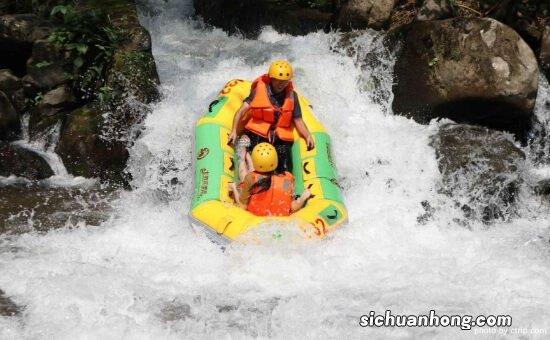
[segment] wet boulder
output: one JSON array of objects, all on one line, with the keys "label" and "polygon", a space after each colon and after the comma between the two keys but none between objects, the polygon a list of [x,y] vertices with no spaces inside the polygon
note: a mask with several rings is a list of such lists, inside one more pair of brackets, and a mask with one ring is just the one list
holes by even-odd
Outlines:
[{"label": "wet boulder", "polygon": [[539,56],[541,67],[546,77],[546,78],[550,80],[550,25],[545,27],[544,32],[542,36],[540,52]]},{"label": "wet boulder", "polygon": [[29,84],[29,87],[37,89],[41,91],[46,91],[69,81],[72,70],[72,65],[69,53],[63,50],[60,46],[46,40],[36,40],[33,45],[31,58],[27,60],[27,67],[28,75],[23,78],[25,82]]},{"label": "wet boulder", "polygon": [[461,123],[469,123],[512,132],[522,140],[530,126],[538,87],[538,68],[537,61],[532,50],[514,30],[493,19],[467,18],[457,18],[439,21],[415,22],[402,29],[403,45],[396,62],[395,69],[394,99],[392,106],[394,113],[410,116],[420,123],[426,123],[435,118],[445,117]]},{"label": "wet boulder", "polygon": [[66,108],[72,106],[76,103],[76,99],[71,89],[68,85],[64,84],[46,93],[43,97],[41,103],[43,105],[47,105],[53,107],[59,107]]},{"label": "wet boulder", "polygon": [[396,2],[395,0],[349,0],[341,7],[336,18],[336,26],[344,30],[355,29],[363,29],[367,28],[380,29],[388,28],[391,14]]},{"label": "wet boulder", "polygon": [[33,151],[25,149],[19,146],[0,141],[0,176],[4,176],[7,177],[11,175],[27,178],[33,180],[38,180],[48,178],[54,174],[48,163],[37,153]]},{"label": "wet boulder", "polygon": [[30,58],[33,44],[36,40],[46,39],[52,31],[52,27],[49,22],[33,14],[16,14],[0,16],[0,49],[3,53],[0,53],[0,64],[2,68],[9,68],[19,77],[23,77],[27,72],[26,65],[26,61]]},{"label": "wet boulder", "polygon": [[15,108],[8,97],[4,92],[0,91],[0,140],[6,141],[15,140],[20,132],[20,120]]},{"label": "wet boulder", "polygon": [[550,203],[550,179],[546,179],[538,181],[534,187],[534,192],[538,195],[542,197],[545,201]]},{"label": "wet boulder", "polygon": [[13,107],[17,113],[21,114],[24,110],[26,105],[25,101],[24,90],[23,91],[24,84],[22,80],[13,74],[12,70],[6,69],[2,69],[0,72],[0,91],[4,92],[9,99]]},{"label": "wet boulder", "polygon": [[[21,311],[21,308],[15,304],[12,300],[8,298],[2,290],[0,290],[0,316],[8,316],[8,317],[12,316],[19,315]],[[0,232],[2,231],[0,228]]]},{"label": "wet boulder", "polygon": [[452,6],[450,0],[425,0],[422,4],[417,13],[415,19],[417,21],[421,21],[440,20],[450,18],[453,16]]},{"label": "wet boulder", "polygon": [[103,138],[104,119],[101,110],[93,105],[86,105],[71,112],[68,116],[62,127],[60,139],[55,151],[60,155],[68,172],[76,176],[93,177],[124,183],[124,176],[123,172],[128,156],[125,143],[120,141],[110,141]]},{"label": "wet boulder", "polygon": [[65,120],[70,111],[76,108],[78,104],[72,90],[68,85],[65,84],[45,93],[37,105],[29,110],[30,115],[29,126],[29,133],[32,138],[45,132],[45,131],[50,129],[59,122]]},{"label": "wet boulder", "polygon": [[106,77],[106,85],[110,88],[119,93],[123,93],[125,98],[132,97],[143,103],[149,103],[155,101],[159,98],[158,85],[160,82],[156,69],[156,65],[151,52],[137,49],[128,48],[126,49],[121,49],[115,52],[113,65],[108,71]]},{"label": "wet boulder", "polygon": [[511,135],[479,126],[450,124],[443,124],[437,134],[433,136],[430,144],[435,150],[438,161],[438,166],[442,176],[442,186],[439,190],[452,197],[457,202],[468,217],[488,222],[494,219],[505,219],[514,213],[516,199],[519,187],[522,182],[522,174],[525,158],[525,154],[515,145]]},{"label": "wet boulder", "polygon": [[7,69],[1,69],[0,72],[0,90],[3,91],[15,91],[23,88],[23,83],[21,79],[15,76],[11,70]]},{"label": "wet boulder", "polygon": [[[111,19],[112,26],[116,29],[121,29],[129,39],[120,44],[114,52],[113,60],[109,68],[106,73],[106,86],[110,88],[117,93],[121,93],[123,98],[131,97],[142,103],[149,103],[155,101],[159,98],[158,86],[160,82],[155,63],[151,50],[152,46],[150,34],[144,27],[140,25],[135,2],[126,0],[114,3],[104,9]],[[79,10],[93,9],[98,7],[97,1],[93,0],[86,0],[79,3]]]},{"label": "wet boulder", "polygon": [[0,39],[12,41],[14,43],[32,43],[36,40],[47,38],[52,31],[51,25],[45,20],[33,14],[15,14],[13,15],[5,15],[0,17]]},{"label": "wet boulder", "polygon": [[[53,130],[60,128],[60,141],[56,148],[71,174],[117,181],[122,179],[128,152],[126,148],[137,134],[135,124],[139,123],[151,109],[147,104],[159,98],[158,86],[160,82],[151,50],[151,36],[140,24],[135,0],[110,1],[108,5],[94,0],[83,0],[66,4],[65,8],[73,19],[81,21],[81,25],[75,25],[74,41],[70,37],[62,43],[54,43],[48,39],[60,20],[64,19],[63,15],[49,16],[50,10],[60,2],[54,0],[28,1],[0,1],[0,13],[32,12],[37,14],[13,14],[0,16],[0,66],[11,69],[12,74],[5,74],[0,71],[0,91],[4,91],[0,98],[0,138],[13,140],[19,131],[19,121],[13,113],[30,112],[29,133],[31,139],[50,134]],[[89,48],[75,48],[75,43],[87,43]],[[2,90],[2,86],[11,88]]]}]

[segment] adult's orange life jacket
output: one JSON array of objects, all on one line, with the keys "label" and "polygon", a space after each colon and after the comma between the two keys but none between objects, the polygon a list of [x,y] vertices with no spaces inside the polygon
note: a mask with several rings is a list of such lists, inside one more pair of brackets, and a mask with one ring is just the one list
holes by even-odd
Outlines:
[{"label": "adult's orange life jacket", "polygon": [[[271,184],[270,188],[263,192],[251,195],[246,209],[257,216],[289,216],[291,212],[291,207],[294,184],[294,176],[289,172],[286,171],[282,174],[276,175],[272,175]],[[265,176],[256,172],[252,172],[253,179],[253,183],[256,183]]]},{"label": "adult's orange life jacket", "polygon": [[273,129],[279,139],[286,141],[294,141],[294,136],[292,132],[291,125],[293,120],[292,115],[294,108],[294,96],[292,83],[290,81],[285,89],[285,98],[282,107],[278,107],[270,101],[267,87],[270,82],[269,76],[265,74],[256,79],[252,84],[251,90],[256,89],[255,95],[250,104],[249,110],[251,117],[245,126],[246,129],[268,139],[269,130]]}]

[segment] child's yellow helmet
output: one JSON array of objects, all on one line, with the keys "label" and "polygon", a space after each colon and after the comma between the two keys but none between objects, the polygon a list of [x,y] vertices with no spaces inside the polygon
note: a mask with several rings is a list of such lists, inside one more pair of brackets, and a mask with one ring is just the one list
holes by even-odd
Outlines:
[{"label": "child's yellow helmet", "polygon": [[268,143],[263,142],[256,145],[253,149],[251,154],[253,165],[256,171],[261,172],[268,172],[272,171],[276,169],[278,165],[278,157],[277,152],[274,146]]}]

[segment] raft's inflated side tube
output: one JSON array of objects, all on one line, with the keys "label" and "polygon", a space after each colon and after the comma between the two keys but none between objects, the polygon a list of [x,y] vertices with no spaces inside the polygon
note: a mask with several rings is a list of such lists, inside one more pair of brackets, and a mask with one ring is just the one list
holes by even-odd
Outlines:
[{"label": "raft's inflated side tube", "polygon": [[238,183],[238,167],[235,153],[232,147],[228,145],[228,138],[232,127],[234,115],[250,92],[251,82],[241,80],[231,80],[224,87],[216,100],[211,103],[208,110],[196,124],[195,131],[195,153],[196,159],[194,197],[190,214],[193,220],[206,227],[214,238],[225,240],[232,240],[258,224],[267,220],[296,221],[306,237],[324,237],[326,233],[346,221],[347,214],[336,179],[336,173],[332,155],[330,138],[322,125],[313,115],[307,101],[298,94],[299,102],[301,106],[303,118],[315,141],[316,147],[308,152],[304,139],[298,137],[298,133],[294,127],[295,141],[292,148],[293,172],[296,179],[295,193],[300,195],[307,186],[315,197],[309,199],[305,207],[288,217],[270,217],[256,216],[238,207],[229,193],[229,182]]}]

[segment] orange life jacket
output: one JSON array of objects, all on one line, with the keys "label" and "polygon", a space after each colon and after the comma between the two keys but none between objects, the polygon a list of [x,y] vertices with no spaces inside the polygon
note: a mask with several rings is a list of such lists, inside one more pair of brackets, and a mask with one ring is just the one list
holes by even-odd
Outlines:
[{"label": "orange life jacket", "polygon": [[[251,117],[245,126],[246,129],[268,139],[268,132],[273,128],[276,134],[281,140],[288,141],[294,141],[294,136],[291,128],[291,124],[293,120],[292,115],[294,108],[294,96],[292,83],[290,81],[285,89],[285,98],[282,107],[275,106],[270,100],[267,87],[271,80],[266,73],[256,79],[252,84],[251,89],[257,89],[253,99],[250,103],[249,112]],[[276,111],[281,112],[277,121],[276,117]]]},{"label": "orange life jacket", "polygon": [[[294,176],[289,172],[286,171],[282,174],[276,175],[272,175],[271,184],[270,188],[263,192],[251,195],[246,209],[257,216],[289,216],[291,212],[292,195],[294,186]],[[253,179],[253,183],[256,183],[265,176],[256,172],[252,172]]]}]

